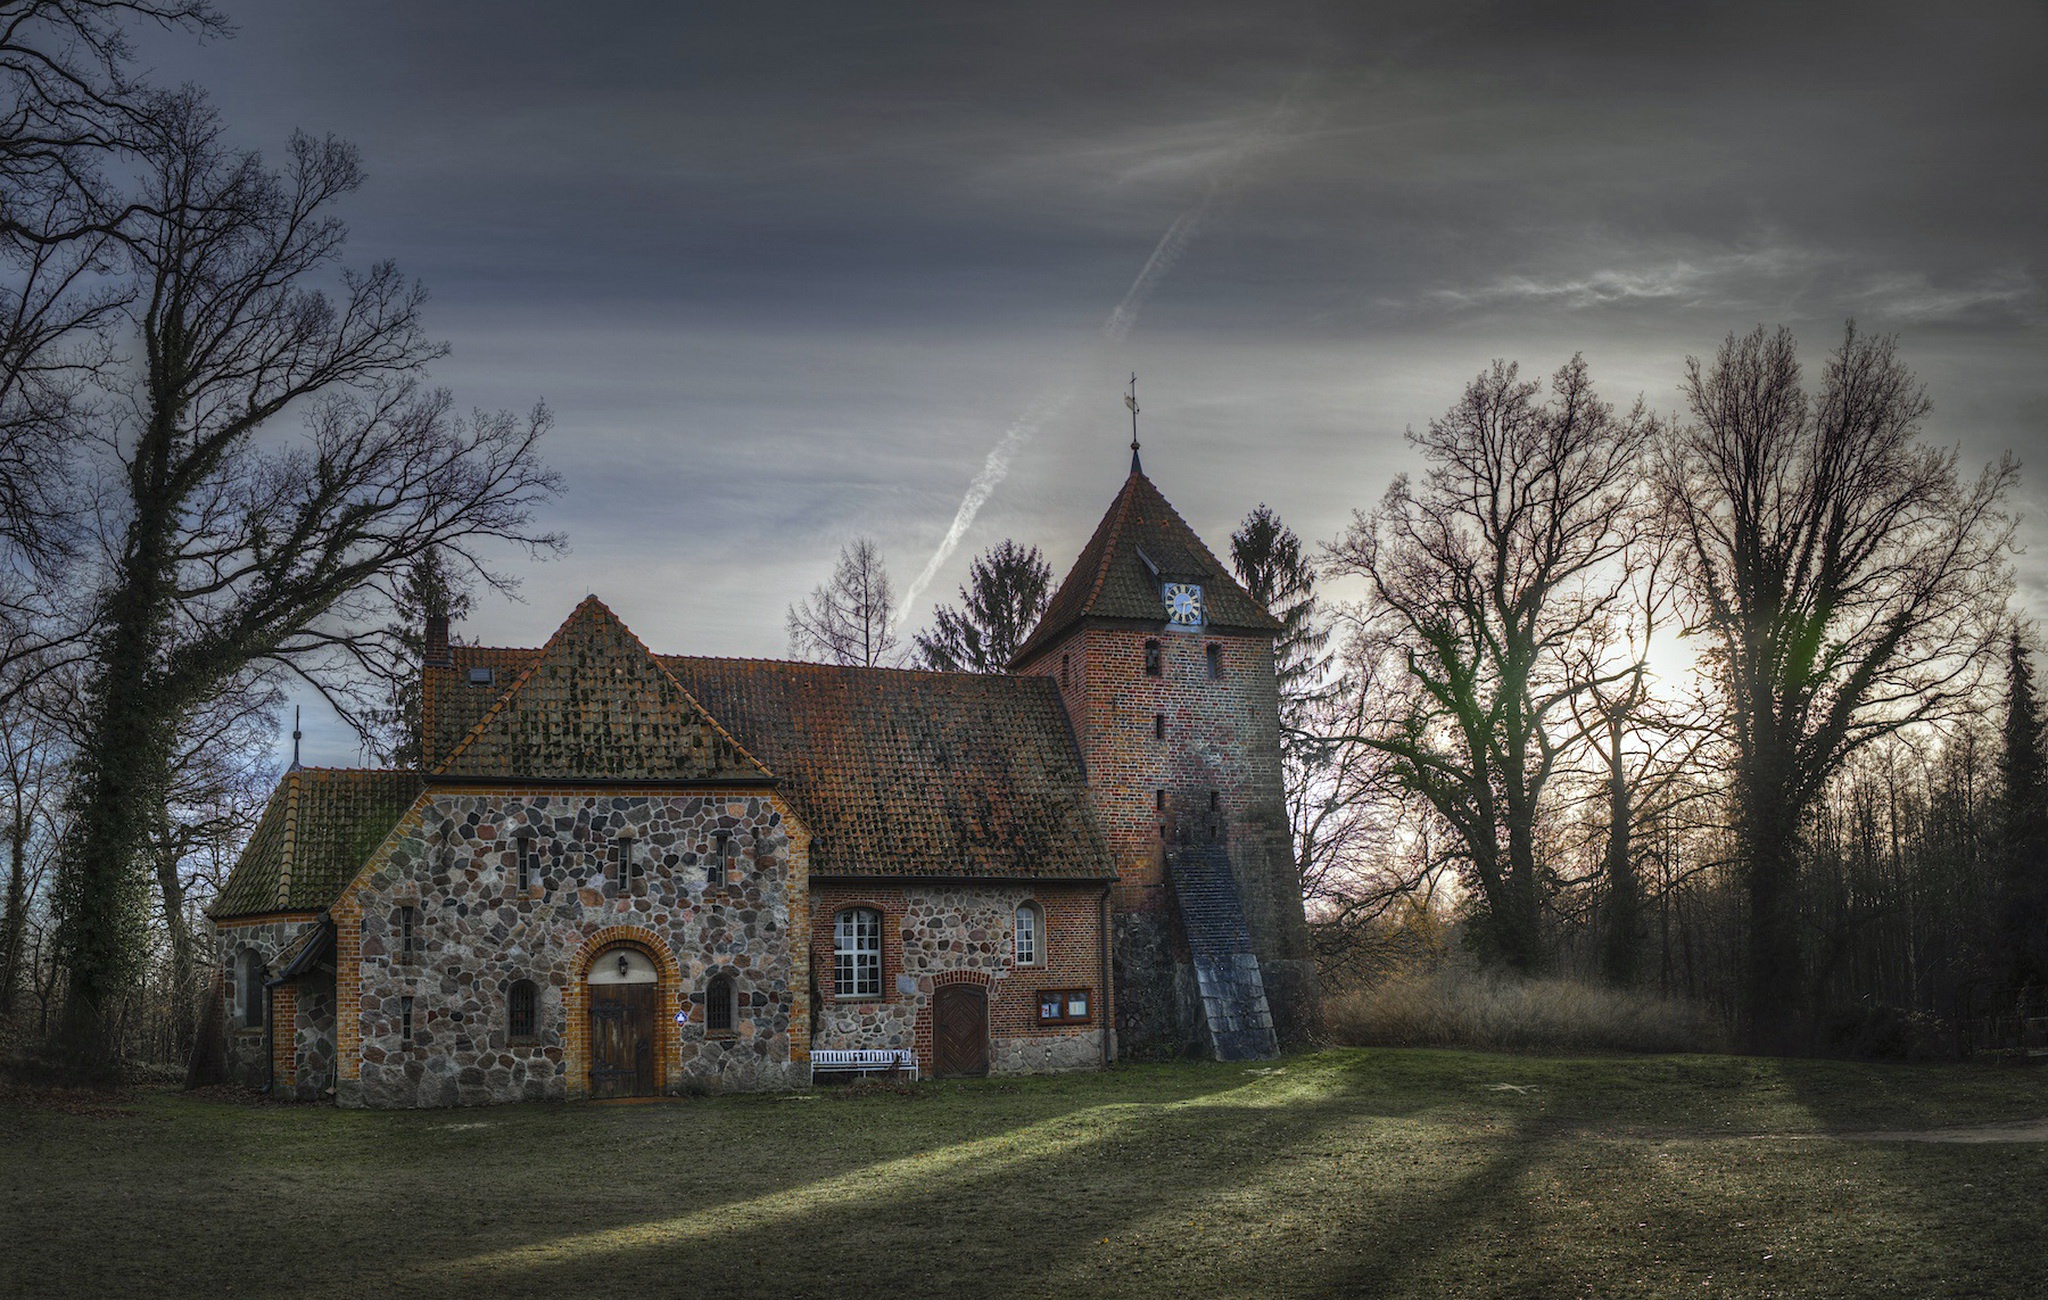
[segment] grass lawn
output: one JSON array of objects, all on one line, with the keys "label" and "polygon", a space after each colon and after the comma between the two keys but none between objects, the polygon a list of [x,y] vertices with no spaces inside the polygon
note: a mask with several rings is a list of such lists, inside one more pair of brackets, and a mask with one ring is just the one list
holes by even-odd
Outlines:
[{"label": "grass lawn", "polygon": [[1272,1066],[1145,1066],[1067,1078],[924,1085],[912,1097],[885,1092],[393,1113],[240,1105],[162,1090],[111,1098],[125,1113],[72,1113],[17,1095],[0,1110],[0,1295],[906,1295],[1278,1295],[2037,1296],[2048,1294],[2048,1141],[1905,1141],[1900,1131],[2048,1120],[2048,1073],[1985,1068],[1881,1066],[1709,1057],[1563,1059],[1453,1052],[1345,1050],[1289,1059]]}]

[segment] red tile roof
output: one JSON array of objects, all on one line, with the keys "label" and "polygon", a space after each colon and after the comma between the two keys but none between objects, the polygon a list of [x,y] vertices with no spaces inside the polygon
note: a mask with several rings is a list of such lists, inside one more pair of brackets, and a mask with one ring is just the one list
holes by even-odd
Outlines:
[{"label": "red tile roof", "polygon": [[1202,584],[1209,627],[1276,633],[1282,625],[1238,583],[1143,473],[1134,469],[1012,663],[1023,666],[1077,624],[1088,618],[1134,619],[1164,623],[1166,616],[1160,581],[1190,581]]},{"label": "red tile roof", "polygon": [[809,863],[814,874],[1100,878],[1112,872],[1106,843],[1095,822],[1084,770],[1054,683],[1048,678],[861,668],[761,660],[663,657],[664,665],[782,779],[781,789],[813,834]]}]

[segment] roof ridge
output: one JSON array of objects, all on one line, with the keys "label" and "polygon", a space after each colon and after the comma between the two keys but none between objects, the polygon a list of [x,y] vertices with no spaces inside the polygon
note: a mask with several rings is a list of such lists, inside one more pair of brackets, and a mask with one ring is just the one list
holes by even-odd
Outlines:
[{"label": "roof ridge", "polygon": [[285,774],[286,798],[280,864],[274,902],[282,909],[289,901],[292,870],[296,856],[301,772],[291,771]]}]

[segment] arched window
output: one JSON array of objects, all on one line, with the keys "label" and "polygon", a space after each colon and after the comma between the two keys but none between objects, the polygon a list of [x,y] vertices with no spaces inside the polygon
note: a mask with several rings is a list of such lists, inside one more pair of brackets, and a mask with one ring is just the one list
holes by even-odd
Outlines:
[{"label": "arched window", "polygon": [[881,912],[868,908],[853,908],[839,913],[835,925],[835,965],[834,974],[835,996],[843,998],[878,998],[882,993]]},{"label": "arched window", "polygon": [[1027,902],[1018,906],[1015,913],[1014,952],[1015,963],[1020,966],[1035,966],[1044,961],[1044,920],[1042,910],[1034,903]]},{"label": "arched window", "polygon": [[733,1032],[735,1027],[735,989],[733,976],[725,971],[713,976],[706,986],[706,1027],[708,1032],[716,1034]]},{"label": "arched window", "polygon": [[536,983],[522,979],[512,983],[508,993],[507,1029],[510,1040],[516,1043],[533,1041],[537,1035],[537,1011],[538,993]]},{"label": "arched window", "polygon": [[265,1014],[263,988],[265,969],[260,953],[255,948],[244,948],[239,955],[237,979],[238,1008],[240,1021],[245,1027],[259,1028],[264,1024]]}]

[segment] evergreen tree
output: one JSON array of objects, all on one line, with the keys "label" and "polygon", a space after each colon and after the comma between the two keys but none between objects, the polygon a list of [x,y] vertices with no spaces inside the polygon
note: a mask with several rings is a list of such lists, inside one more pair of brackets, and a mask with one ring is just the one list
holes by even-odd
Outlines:
[{"label": "evergreen tree", "polygon": [[1300,539],[1267,504],[1260,503],[1229,540],[1233,567],[1249,593],[1283,624],[1275,643],[1275,666],[1279,689],[1283,725],[1289,733],[1299,733],[1305,711],[1325,676],[1329,630],[1319,621],[1314,568],[1304,555]]},{"label": "evergreen tree", "polygon": [[386,685],[388,706],[381,716],[384,757],[397,768],[421,767],[422,684],[421,670],[425,657],[427,624],[434,619],[457,620],[467,615],[474,599],[465,575],[450,572],[438,548],[430,548],[411,563],[397,587],[394,603],[395,620],[385,628],[388,639],[399,651],[389,669]]},{"label": "evergreen tree", "polygon": [[2048,760],[2044,760],[2042,720],[2028,653],[2014,634],[2008,646],[2008,697],[1999,767],[2003,785],[2000,866],[2000,926],[2006,978],[2014,987],[2048,985]]},{"label": "evergreen tree", "polygon": [[935,606],[933,630],[915,635],[918,656],[925,667],[937,671],[1003,673],[1050,600],[1053,572],[1036,547],[1024,548],[1008,538],[971,562],[969,584],[959,589],[960,607]]}]

